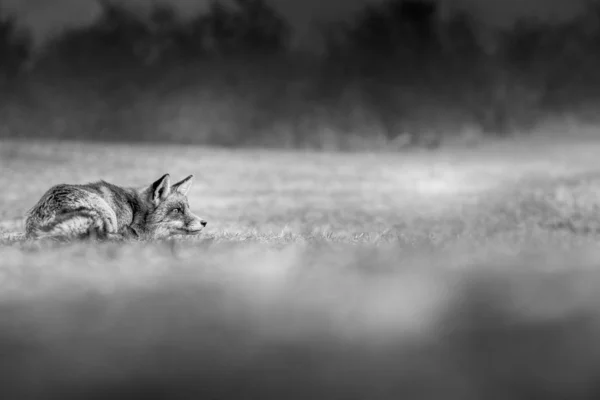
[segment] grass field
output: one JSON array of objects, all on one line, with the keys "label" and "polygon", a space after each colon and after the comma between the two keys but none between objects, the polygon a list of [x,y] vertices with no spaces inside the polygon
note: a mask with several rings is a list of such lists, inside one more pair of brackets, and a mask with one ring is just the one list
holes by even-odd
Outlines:
[{"label": "grass field", "polygon": [[[87,398],[120,397],[154,399],[230,398],[325,399],[462,399],[599,398],[600,356],[595,343],[600,332],[600,316],[595,305],[600,293],[598,195],[600,191],[600,141],[586,140],[575,142],[532,139],[487,144],[478,148],[368,154],[316,153],[210,149],[190,146],[116,145],[67,142],[0,142],[0,334],[0,397],[4,399]],[[210,222],[200,238],[152,243],[87,243],[48,245],[9,239],[22,229],[21,217],[53,183],[82,183],[99,179],[126,186],[149,183],[168,171],[175,180],[193,173],[197,177],[188,197],[193,210]]]}]

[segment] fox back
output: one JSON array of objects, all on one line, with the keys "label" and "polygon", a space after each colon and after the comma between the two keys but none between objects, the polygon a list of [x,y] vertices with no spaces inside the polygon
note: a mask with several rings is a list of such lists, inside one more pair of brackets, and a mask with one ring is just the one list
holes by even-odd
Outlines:
[{"label": "fox back", "polygon": [[139,189],[120,187],[103,181],[81,185],[73,185],[63,184],[54,186],[47,191],[38,202],[28,213],[26,220],[26,237],[31,238],[47,237],[72,239],[92,236],[100,238],[116,239],[135,238],[148,240],[165,238],[175,235],[199,234],[207,223],[201,218],[192,213],[186,196],[193,179],[192,175],[171,186],[169,174],[166,174],[150,185]]}]

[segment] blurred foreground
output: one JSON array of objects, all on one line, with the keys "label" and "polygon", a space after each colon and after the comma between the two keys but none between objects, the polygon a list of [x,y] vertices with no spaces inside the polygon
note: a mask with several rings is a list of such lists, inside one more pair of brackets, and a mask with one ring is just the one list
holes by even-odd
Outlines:
[{"label": "blurred foreground", "polygon": [[80,399],[116,397],[158,399],[222,398],[359,399],[396,399],[405,395],[412,399],[566,399],[597,399],[600,394],[600,356],[594,343],[600,335],[598,253],[593,247],[570,254],[550,251],[536,256],[505,258],[448,268],[445,261],[454,258],[451,253],[438,252],[432,256],[406,258],[402,251],[361,246],[307,248],[293,245],[277,251],[266,246],[180,244],[173,247],[166,243],[146,246],[82,245],[63,248],[3,248],[0,337],[0,396],[5,399]]}]

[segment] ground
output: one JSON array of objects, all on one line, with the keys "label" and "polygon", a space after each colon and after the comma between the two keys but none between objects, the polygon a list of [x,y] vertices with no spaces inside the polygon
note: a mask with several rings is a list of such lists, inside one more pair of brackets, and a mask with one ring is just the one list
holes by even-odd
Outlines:
[{"label": "ground", "polygon": [[[600,326],[595,308],[599,235],[600,141],[581,141],[532,139],[491,143],[475,148],[447,148],[434,151],[355,154],[212,149],[191,146],[0,141],[0,244],[0,355],[0,390],[14,398],[77,398],[92,393],[127,393],[153,398],[240,397],[242,393],[259,398],[391,398],[410,393],[419,398],[483,398],[491,393],[510,399],[533,393],[548,398],[593,398],[600,356],[593,348]],[[83,183],[99,179],[126,186],[148,184],[167,172],[176,180],[193,173],[196,178],[188,197],[193,211],[210,222],[200,237],[154,243],[85,243],[53,245],[10,240],[22,227],[21,217],[53,183]]]}]

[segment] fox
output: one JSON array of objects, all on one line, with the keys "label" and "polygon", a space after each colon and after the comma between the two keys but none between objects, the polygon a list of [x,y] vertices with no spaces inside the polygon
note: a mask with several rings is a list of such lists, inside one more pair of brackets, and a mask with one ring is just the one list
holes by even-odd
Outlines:
[{"label": "fox", "polygon": [[102,240],[124,240],[128,239],[149,240],[165,239],[177,235],[198,235],[207,224],[207,221],[191,212],[187,197],[194,176],[190,175],[177,183],[171,184],[170,175],[167,173],[151,184],[138,188],[117,186],[103,180],[85,184],[59,184],[51,187],[26,214],[25,223],[25,239],[49,238],[59,240],[72,240],[90,238]]}]

